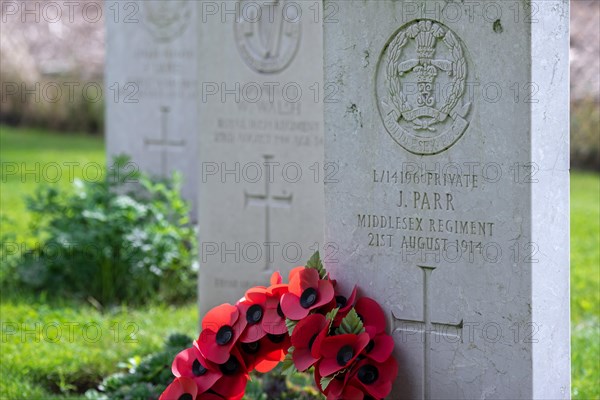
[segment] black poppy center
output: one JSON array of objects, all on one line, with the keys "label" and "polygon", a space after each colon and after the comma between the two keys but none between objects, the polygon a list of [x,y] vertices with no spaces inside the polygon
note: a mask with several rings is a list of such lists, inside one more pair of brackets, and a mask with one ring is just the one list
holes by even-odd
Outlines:
[{"label": "black poppy center", "polygon": [[194,376],[198,377],[203,375],[207,373],[207,370],[197,359],[193,361],[192,368],[192,372]]},{"label": "black poppy center", "polygon": [[231,326],[225,325],[227,326],[222,326],[218,331],[216,337],[216,341],[218,345],[225,345],[229,343],[233,338],[234,335],[233,330]]},{"label": "black poppy center", "polygon": [[352,346],[348,345],[344,345],[338,352],[337,357],[337,362],[340,366],[344,366],[348,364],[352,359],[354,356],[354,352]]},{"label": "black poppy center", "polygon": [[278,303],[277,310],[277,314],[282,318],[284,318],[285,315],[284,314],[281,307],[281,303]]},{"label": "black poppy center", "polygon": [[308,344],[308,349],[311,350],[312,350],[312,347],[318,335],[318,332],[316,335],[315,333],[309,341]]},{"label": "black poppy center", "polygon": [[362,383],[367,384],[371,384],[378,380],[378,374],[379,376],[378,370],[375,366],[371,365],[363,365],[358,371],[358,375],[357,373],[358,378]]},{"label": "black poppy center", "polygon": [[367,345],[365,350],[367,354],[371,352],[373,349],[375,345],[374,340],[371,339]]},{"label": "black poppy center", "polygon": [[259,322],[262,318],[263,314],[263,310],[261,306],[257,304],[253,304],[247,311],[246,318],[248,324],[253,325]]},{"label": "black poppy center", "polygon": [[234,356],[230,356],[230,357],[226,363],[220,365],[220,369],[223,374],[226,375],[233,375],[239,370],[240,366],[239,361]]},{"label": "black poppy center", "polygon": [[276,334],[267,334],[267,338],[273,343],[280,343],[284,341],[286,337],[286,334],[274,335]]},{"label": "black poppy center", "polygon": [[336,301],[336,307],[341,308],[345,307],[347,303],[347,301],[346,297],[339,295],[335,297]]},{"label": "black poppy center", "polygon": [[316,303],[317,299],[317,292],[318,291],[313,288],[306,288],[308,289],[304,290],[301,296],[300,300],[300,304],[303,308],[307,309],[309,308]]},{"label": "black poppy center", "polygon": [[177,399],[180,400],[194,400],[192,395],[188,393],[184,393]]},{"label": "black poppy center", "polygon": [[241,347],[244,352],[248,354],[257,354],[260,349],[260,345],[258,341],[254,342],[248,343],[242,343]]}]

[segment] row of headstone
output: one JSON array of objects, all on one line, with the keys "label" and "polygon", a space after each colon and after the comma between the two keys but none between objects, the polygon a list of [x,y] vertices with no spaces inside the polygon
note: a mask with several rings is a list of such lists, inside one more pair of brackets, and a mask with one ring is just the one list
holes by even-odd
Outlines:
[{"label": "row of headstone", "polygon": [[105,2],[106,44],[105,87],[106,117],[106,140],[108,159],[112,163],[112,156],[124,154],[131,156],[131,164],[126,168],[128,172],[143,171],[156,176],[169,177],[176,171],[182,172],[182,195],[192,204],[192,219],[197,219],[197,184],[196,180],[198,164],[198,84],[198,8],[195,1],[172,0],[168,1],[109,1]]},{"label": "row of headstone", "polygon": [[[222,302],[240,297],[249,286],[265,283],[276,269],[286,275],[290,269],[303,263],[318,247],[323,235],[324,213],[324,197],[323,186],[318,174],[323,162],[323,105],[314,97],[323,80],[322,26],[318,21],[306,17],[315,3],[286,1],[262,2],[248,0],[235,3],[215,3],[215,8],[204,9],[204,20],[200,25],[200,74],[203,80],[200,110],[200,132],[199,227],[201,263],[199,301],[201,313]],[[235,21],[225,13],[231,10],[237,10]]]},{"label": "row of headstone", "polygon": [[[195,203],[200,242],[199,305],[201,315],[216,304],[234,301],[251,285],[266,283],[272,270],[285,272],[320,249],[326,265],[344,289],[358,282],[364,295],[376,298],[387,312],[401,369],[391,399],[566,398],[570,396],[568,183],[568,2],[564,0],[499,2],[395,1],[150,1],[130,2],[139,19],[139,23],[108,22],[107,84],[136,92],[139,103],[108,102],[107,140],[109,153],[129,152],[140,168],[164,175],[178,169],[185,176],[184,195]],[[108,2],[106,7],[125,7],[123,2]]]},{"label": "row of headstone", "polygon": [[107,49],[106,88],[115,97],[107,100],[107,147],[109,155],[128,154],[133,158],[131,168],[167,177],[177,170],[183,175],[183,195],[192,205],[192,221],[199,221],[200,256],[199,306],[202,314],[219,303],[240,297],[246,287],[263,283],[274,270],[284,273],[307,260],[321,245],[324,224],[323,161],[323,63],[321,11],[319,2],[274,1],[201,2],[184,0],[170,1],[107,2]]}]

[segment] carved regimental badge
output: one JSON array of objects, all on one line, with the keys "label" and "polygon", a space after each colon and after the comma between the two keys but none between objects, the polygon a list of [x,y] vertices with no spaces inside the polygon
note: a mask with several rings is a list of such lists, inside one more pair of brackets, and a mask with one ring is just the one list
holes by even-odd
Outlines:
[{"label": "carved regimental badge", "polygon": [[248,66],[260,73],[276,73],[286,68],[292,61],[299,47],[301,32],[301,10],[298,2],[286,0],[278,0],[263,3],[252,0],[238,0],[238,13],[235,23],[235,37],[238,49],[242,57]]},{"label": "carved regimental badge", "polygon": [[407,24],[391,37],[380,58],[376,78],[376,94],[379,111],[387,131],[396,142],[411,153],[423,155],[437,154],[449,148],[462,136],[469,124],[470,103],[463,100],[469,67],[464,46],[456,35],[448,28],[439,22],[428,20],[419,20]]},{"label": "carved regimental badge", "polygon": [[190,0],[140,0],[138,4],[141,14],[141,19],[145,27],[156,40],[163,42],[168,42],[181,35],[189,24],[192,13]]}]

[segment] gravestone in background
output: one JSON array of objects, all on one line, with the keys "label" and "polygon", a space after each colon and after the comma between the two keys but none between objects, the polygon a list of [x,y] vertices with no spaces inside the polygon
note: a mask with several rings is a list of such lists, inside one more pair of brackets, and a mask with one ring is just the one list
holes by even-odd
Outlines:
[{"label": "gravestone in background", "polygon": [[335,14],[336,23],[325,23],[325,82],[337,82],[339,102],[325,104],[325,161],[338,165],[337,183],[326,182],[326,242],[335,242],[339,250],[334,256],[325,254],[326,267],[346,290],[358,281],[364,295],[372,296],[384,306],[395,341],[400,371],[391,399],[565,399],[570,397],[569,287],[569,248],[568,77],[568,1],[463,2],[427,1],[325,1],[323,8]]},{"label": "gravestone in background", "polygon": [[159,176],[171,176],[174,171],[179,171],[183,176],[182,195],[193,205],[191,218],[195,219],[198,121],[197,59],[198,41],[196,19],[198,3],[191,0],[125,1],[107,1],[105,8],[107,35],[107,47],[105,80],[106,118],[106,139],[108,156],[128,153],[137,169]]},{"label": "gravestone in background", "polygon": [[236,302],[250,286],[268,284],[269,275],[278,269],[287,278],[288,269],[303,264],[322,243],[324,198],[322,182],[326,171],[323,164],[323,82],[322,26],[320,19],[320,3],[287,1],[261,2],[243,0],[234,2],[204,3],[201,12],[199,60],[201,100],[199,118],[201,132],[198,175],[199,192],[199,234],[200,250],[199,303],[201,315],[214,306],[226,302]]}]

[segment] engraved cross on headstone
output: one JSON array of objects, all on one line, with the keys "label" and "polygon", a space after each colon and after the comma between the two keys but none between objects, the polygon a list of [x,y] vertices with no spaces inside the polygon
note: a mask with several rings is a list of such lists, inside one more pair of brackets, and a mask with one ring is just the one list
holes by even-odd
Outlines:
[{"label": "engraved cross on headstone", "polygon": [[161,134],[159,139],[155,139],[145,138],[143,143],[151,149],[158,149],[161,153],[161,174],[163,177],[167,175],[167,153],[170,151],[182,151],[186,143],[184,139],[176,140],[172,140],[168,138],[168,116],[171,108],[164,106],[160,106],[161,118]]},{"label": "engraved cross on headstone", "polygon": [[252,206],[256,206],[265,208],[265,244],[266,256],[265,271],[272,271],[271,248],[270,214],[271,208],[291,208],[293,193],[286,196],[273,196],[270,191],[271,177],[271,168],[269,163],[273,156],[269,155],[264,155],[266,171],[265,178],[265,194],[249,194],[244,190],[245,207]]},{"label": "engraved cross on headstone", "polygon": [[393,310],[391,314],[392,335],[395,331],[414,333],[421,333],[423,340],[423,353],[422,384],[422,399],[429,400],[431,395],[430,390],[430,370],[431,362],[430,358],[431,348],[431,335],[436,334],[436,343],[441,337],[462,341],[462,336],[463,320],[456,324],[433,322],[430,315],[430,299],[429,295],[430,291],[429,284],[430,279],[435,267],[427,266],[419,266],[423,272],[423,316],[422,320],[412,320],[399,318]]}]

